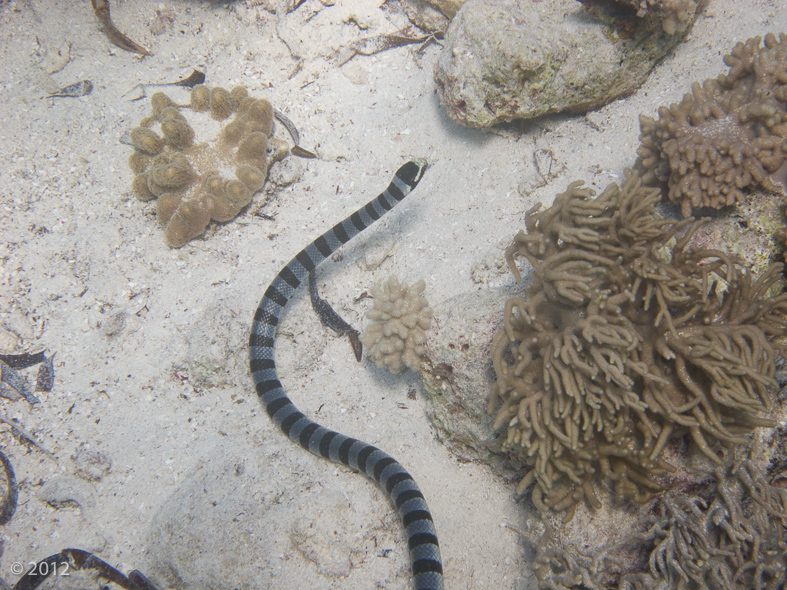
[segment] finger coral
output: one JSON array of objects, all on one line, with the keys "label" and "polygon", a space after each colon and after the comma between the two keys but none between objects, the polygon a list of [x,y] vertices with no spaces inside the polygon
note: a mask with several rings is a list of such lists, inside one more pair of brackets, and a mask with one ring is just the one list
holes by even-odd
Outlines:
[{"label": "finger coral", "polygon": [[223,121],[235,114],[223,127],[217,138],[207,142],[196,142],[194,130],[184,110],[162,92],[151,96],[152,115],[130,132],[130,139],[135,151],[129,159],[129,165],[136,176],[132,184],[133,193],[142,201],[157,200],[157,218],[163,227],[168,245],[177,248],[203,235],[210,221],[225,222],[232,219],[251,202],[254,193],[263,187],[271,161],[276,158],[269,153],[269,140],[273,124],[273,110],[268,100],[251,98],[245,88],[239,87],[230,91],[217,87],[209,88],[201,84],[192,87],[190,109],[191,113],[207,113],[216,120]]},{"label": "finger coral", "polygon": [[658,189],[643,187],[638,174],[630,173],[621,187],[613,183],[598,196],[576,181],[547,209],[533,208],[526,216],[527,232],[521,231],[506,252],[509,267],[519,280],[516,258],[525,257],[533,267],[533,283],[527,287],[527,297],[513,297],[506,303],[503,326],[492,341],[492,357],[497,379],[488,410],[496,412],[495,427],[507,429],[502,447],[531,468],[520,482],[520,494],[533,484],[532,501],[542,512],[565,511],[568,520],[580,501],[599,508],[593,480],[609,480],[615,494],[643,504],[664,487],[661,482],[674,468],[661,456],[669,440],[683,436],[712,461],[718,462],[721,447],[746,443],[745,435],[758,426],[773,425],[767,418],[776,388],[774,373],[779,351],[772,340],[787,333],[787,295],[771,293],[781,277],[782,264],[772,264],[757,278],[724,251],[690,247],[690,241],[704,221],[668,219],[655,212],[662,195]]},{"label": "finger coral", "polygon": [[648,573],[625,575],[619,588],[631,590],[648,590],[652,588],[723,589],[751,588],[772,589],[783,588],[787,578],[785,555],[787,551],[787,491],[773,486],[766,482],[748,459],[730,472],[720,469],[694,493],[678,490],[662,495],[642,523],[644,548],[648,553]]},{"label": "finger coral", "polygon": [[637,166],[645,184],[667,183],[669,200],[680,203],[684,217],[690,215],[693,208],[706,207],[720,208],[743,200],[748,192],[759,189],[774,192],[783,192],[787,181],[787,35],[767,34],[762,45],[760,36],[738,44],[725,59],[730,71],[717,78],[694,84],[691,93],[685,95],[681,102],[660,108],[658,120],[642,115],[640,119],[641,132]]},{"label": "finger coral", "polygon": [[409,286],[400,283],[395,277],[391,277],[386,282],[371,289],[371,293],[374,299],[374,306],[366,315],[371,321],[360,337],[361,342],[366,348],[377,366],[387,368],[393,373],[398,374],[405,365],[416,372],[420,367],[420,361],[425,352],[426,332],[431,324],[432,310],[423,294],[426,285],[423,280]]},{"label": "finger coral", "polygon": [[787,490],[776,487],[761,476],[759,466],[745,450],[731,454],[724,466],[710,470],[694,470],[687,481],[675,485],[652,502],[647,510],[636,516],[621,535],[616,531],[595,546],[584,545],[580,554],[574,540],[548,524],[535,546],[534,572],[542,589],[577,590],[591,588],[618,588],[622,590],[644,590],[681,588],[687,590],[719,590],[782,589],[787,581],[787,567],[784,556],[787,549]]}]

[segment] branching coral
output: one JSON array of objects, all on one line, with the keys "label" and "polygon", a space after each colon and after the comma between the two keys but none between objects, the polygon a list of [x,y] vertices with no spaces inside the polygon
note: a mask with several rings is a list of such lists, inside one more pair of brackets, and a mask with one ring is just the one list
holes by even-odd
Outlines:
[{"label": "branching coral", "polygon": [[654,588],[674,588],[692,590],[781,589],[787,581],[787,492],[765,482],[749,460],[728,474],[719,468],[703,493],[685,495],[684,490],[666,494],[658,500],[642,524],[646,530],[641,537],[648,555],[648,572],[624,576],[620,588],[634,590],[648,590]]},{"label": "branching coral", "polygon": [[432,310],[423,294],[426,283],[422,280],[410,286],[399,283],[395,277],[391,277],[386,282],[371,289],[371,293],[374,299],[374,306],[366,315],[372,321],[364,331],[360,338],[377,366],[387,368],[394,373],[399,373],[405,365],[413,370],[419,370],[421,357],[425,354],[426,331],[431,325]]},{"label": "branching coral", "polygon": [[660,190],[642,187],[639,177],[631,172],[621,187],[612,183],[598,196],[576,181],[545,211],[537,207],[526,215],[527,233],[520,231],[507,251],[508,265],[519,280],[516,257],[525,257],[533,266],[534,281],[527,289],[528,298],[514,297],[506,303],[503,326],[491,345],[497,381],[488,410],[497,412],[495,427],[508,429],[502,447],[533,467],[521,481],[519,493],[534,483],[532,501],[542,512],[567,510],[569,520],[577,503],[584,500],[599,507],[593,483],[597,475],[611,482],[616,494],[642,504],[663,487],[659,480],[673,469],[662,457],[665,446],[673,437],[688,435],[699,451],[719,463],[718,446],[745,443],[744,436],[758,426],[773,424],[762,417],[771,409],[777,352],[772,337],[787,333],[787,295],[771,296],[770,291],[780,278],[781,264],[773,264],[757,278],[722,251],[689,247],[692,238],[703,222],[689,219],[680,222],[661,217],[654,208],[661,198]]},{"label": "branching coral", "polygon": [[691,481],[674,487],[653,501],[646,512],[637,517],[632,530],[626,535],[606,539],[601,547],[586,548],[583,555],[566,546],[565,536],[561,540],[549,524],[535,547],[534,572],[542,589],[567,590],[618,588],[622,590],[779,590],[787,581],[787,491],[773,486],[758,474],[758,467],[748,458],[736,465],[732,453],[723,467],[717,467],[711,472],[695,472]]},{"label": "branching coral", "polygon": [[[139,199],[145,201],[157,199],[157,214],[169,245],[176,248],[203,234],[211,219],[220,222],[229,221],[251,202],[253,194],[261,189],[267,176],[270,160],[280,157],[282,152],[269,156],[269,145],[276,141],[270,139],[273,122],[273,110],[268,100],[251,98],[242,86],[229,91],[222,88],[197,85],[191,91],[191,110],[195,112],[208,111],[213,119],[222,121],[236,114],[222,129],[218,138],[210,142],[195,144],[195,132],[178,105],[161,92],[151,96],[152,115],[130,132],[130,140],[136,148],[128,162],[135,175],[133,190]],[[150,128],[159,125],[160,134]]]},{"label": "branching coral", "polygon": [[730,68],[728,73],[700,84],[696,82],[680,103],[660,108],[658,121],[643,115],[640,119],[641,130],[638,166],[645,183],[664,182],[668,184],[670,200],[681,203],[684,216],[690,215],[692,208],[709,206],[719,208],[742,200],[748,191],[759,189],[774,192],[783,191],[787,180],[787,35],[767,34],[761,48],[759,36],[737,45],[724,61]]}]

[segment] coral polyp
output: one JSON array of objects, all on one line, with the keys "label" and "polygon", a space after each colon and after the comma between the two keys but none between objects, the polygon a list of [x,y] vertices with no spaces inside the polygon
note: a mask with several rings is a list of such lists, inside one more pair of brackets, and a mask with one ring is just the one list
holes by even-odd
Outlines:
[{"label": "coral polyp", "polygon": [[[267,100],[250,97],[246,88],[238,86],[230,91],[223,88],[198,85],[191,90],[190,105],[180,106],[160,91],[151,97],[152,114],[141,121],[140,126],[130,131],[130,140],[136,151],[129,157],[129,166],[135,174],[131,189],[139,200],[150,201],[157,199],[157,217],[164,230],[167,243],[175,249],[203,235],[210,221],[228,222],[251,202],[253,195],[264,187],[270,163],[278,157],[269,153],[269,141],[273,127],[273,108]],[[206,113],[215,120],[226,121],[217,136],[207,141],[199,141],[196,137],[190,114]]]},{"label": "coral polyp", "polygon": [[210,90],[210,113],[213,118],[220,121],[229,117],[237,106],[230,92],[223,88],[219,87],[215,87]]},{"label": "coral polyp", "polygon": [[165,140],[153,131],[143,127],[139,127],[132,130],[130,134],[130,141],[138,151],[151,155],[158,155],[163,149],[165,145]]},{"label": "coral polyp", "polygon": [[172,99],[162,92],[157,92],[151,96],[151,106],[154,117],[158,117],[163,110],[168,107],[177,107],[177,104]]},{"label": "coral polyp", "polygon": [[268,138],[263,132],[254,132],[249,134],[239,143],[236,155],[237,159],[244,162],[256,164],[266,157],[268,145]]},{"label": "coral polyp", "polygon": [[210,88],[203,84],[193,86],[190,97],[190,107],[195,112],[203,112],[209,110],[210,106]]},{"label": "coral polyp", "polygon": [[161,131],[167,143],[178,149],[182,149],[190,147],[194,138],[194,132],[185,117],[174,107],[168,107],[163,110],[159,116],[161,123]]}]

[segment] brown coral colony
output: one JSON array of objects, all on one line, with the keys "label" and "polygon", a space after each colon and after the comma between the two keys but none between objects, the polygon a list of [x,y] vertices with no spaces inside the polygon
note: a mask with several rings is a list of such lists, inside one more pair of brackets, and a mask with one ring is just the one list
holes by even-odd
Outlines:
[{"label": "brown coral colony", "polygon": [[[129,160],[129,165],[136,175],[132,186],[137,197],[144,201],[157,199],[157,217],[163,228],[169,245],[177,248],[202,235],[210,221],[226,222],[232,219],[251,202],[253,194],[263,187],[268,171],[268,141],[273,125],[273,110],[268,100],[251,98],[243,86],[229,90],[197,84],[191,91],[190,109],[194,112],[208,112],[213,119],[223,121],[235,115],[223,128],[215,142],[195,144],[195,132],[178,106],[162,92],[151,96],[152,115],[130,132],[130,139],[136,150]],[[234,178],[224,175],[234,167]],[[159,124],[160,134],[150,128]]]},{"label": "brown coral colony", "polygon": [[[501,446],[526,468],[518,492],[532,487],[532,501],[542,512],[565,511],[569,520],[580,502],[600,507],[595,484],[605,479],[616,496],[643,503],[668,486],[673,466],[664,458],[668,448],[680,440],[718,465],[735,445],[747,445],[747,436],[758,426],[774,426],[769,418],[777,385],[774,377],[787,331],[787,296],[781,288],[783,264],[772,264],[757,276],[727,252],[692,246],[693,237],[705,222],[690,217],[694,208],[731,206],[758,190],[784,192],[787,181],[787,35],[769,35],[738,44],[725,59],[729,73],[694,86],[680,103],[660,108],[658,120],[642,116],[639,158],[622,187],[612,184],[597,197],[579,181],[571,184],[549,209],[534,208],[526,217],[527,233],[520,231],[507,251],[508,264],[518,280],[517,257],[524,257],[534,268],[526,296],[507,300],[503,326],[493,341],[493,362],[497,379],[488,410],[496,413],[495,428],[506,431]],[[656,212],[665,186],[670,200],[680,203],[685,220],[675,221]]]},{"label": "brown coral colony", "polygon": [[[528,492],[545,523],[545,532],[535,547],[534,573],[541,589],[611,588],[649,590],[656,588],[715,589],[784,588],[787,577],[787,493],[782,487],[785,462],[778,456],[783,430],[754,434],[759,427],[774,427],[784,417],[784,396],[775,377],[787,357],[787,293],[783,263],[772,263],[756,271],[729,252],[704,245],[716,220],[692,218],[697,208],[735,205],[739,214],[752,207],[763,191],[784,195],[787,187],[787,35],[769,35],[738,44],[725,59],[729,73],[693,86],[680,103],[659,109],[658,121],[642,115],[639,158],[621,185],[611,184],[599,194],[575,181],[547,208],[533,207],[505,254],[510,269],[519,282],[522,258],[533,268],[523,294],[507,300],[501,325],[492,342],[492,361],[496,378],[487,410],[495,415],[496,445],[521,473],[517,494]],[[692,3],[643,0],[624,0],[641,10],[681,10]],[[605,538],[597,549],[569,536],[587,524]],[[560,530],[552,516],[562,512],[566,524],[584,503],[596,512]],[[682,207],[682,221],[666,215],[660,203],[665,196]],[[623,526],[620,535],[605,528],[612,523]],[[756,252],[770,262],[777,252]],[[762,468],[772,452],[767,474]],[[632,512],[631,502],[644,507]]]},{"label": "brown coral colony", "polygon": [[643,115],[640,119],[641,130],[638,167],[646,184],[667,183],[669,200],[680,203],[684,216],[688,216],[693,208],[706,207],[720,208],[740,201],[751,191],[783,192],[787,186],[787,35],[767,34],[762,47],[759,37],[737,44],[725,60],[730,69],[728,73],[693,86],[691,94],[686,94],[680,103],[659,109],[658,121]]},{"label": "brown coral colony", "polygon": [[533,484],[532,500],[541,511],[567,511],[567,519],[582,500],[600,507],[593,483],[600,478],[610,482],[616,495],[642,504],[664,488],[663,479],[674,469],[663,457],[669,443],[680,438],[718,464],[723,448],[746,443],[745,435],[757,427],[774,425],[765,416],[772,406],[775,366],[779,353],[773,338],[787,334],[787,294],[770,295],[771,288],[781,279],[782,264],[773,264],[757,278],[723,251],[690,247],[691,239],[704,222],[688,219],[680,222],[663,217],[654,208],[661,198],[659,189],[643,187],[638,175],[631,172],[622,187],[612,184],[597,197],[580,182],[572,183],[548,210],[531,209],[526,218],[527,233],[519,232],[507,252],[510,269],[519,278],[516,258],[525,257],[535,269],[526,297],[507,301],[503,326],[493,341],[493,365],[498,378],[489,409],[497,412],[495,428],[507,428],[502,446],[529,468],[519,487],[520,494]]}]

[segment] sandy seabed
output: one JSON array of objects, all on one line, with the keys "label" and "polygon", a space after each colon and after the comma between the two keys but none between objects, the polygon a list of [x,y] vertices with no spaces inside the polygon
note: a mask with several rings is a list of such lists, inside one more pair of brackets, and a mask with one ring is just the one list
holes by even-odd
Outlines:
[{"label": "sandy seabed", "polygon": [[[403,15],[377,1],[323,3],[309,0],[289,14],[274,14],[251,2],[117,1],[111,5],[116,26],[154,54],[145,59],[109,44],[88,1],[0,1],[0,155],[0,354],[45,349],[55,354],[55,387],[36,405],[0,398],[1,413],[20,422],[57,461],[17,438],[6,425],[0,432],[0,444],[14,465],[19,483],[19,507],[2,532],[1,577],[13,585],[19,577],[15,564],[39,560],[69,546],[86,548],[126,573],[135,567],[161,581],[162,564],[172,559],[204,570],[205,587],[223,588],[256,570],[259,588],[411,588],[409,565],[402,527],[383,494],[357,474],[310,456],[279,434],[257,401],[248,372],[246,344],[252,315],[267,284],[294,253],[383,190],[397,168],[412,156],[426,157],[432,165],[413,195],[318,270],[321,293],[351,323],[360,327],[371,302],[358,296],[392,274],[409,283],[423,278],[433,307],[460,293],[514,282],[502,268],[494,277],[473,270],[498,259],[534,202],[548,203],[572,181],[580,178],[599,189],[619,179],[635,159],[639,113],[654,114],[658,106],[678,100],[692,83],[722,72],[722,55],[748,36],[787,31],[787,7],[779,0],[713,0],[686,40],[669,55],[635,94],[584,116],[556,116],[491,131],[465,130],[449,120],[438,103],[432,74],[440,45],[402,47],[338,64],[332,57],[338,48],[360,37],[395,31],[406,24]],[[284,387],[299,408],[325,425],[385,449],[410,470],[427,498],[440,536],[447,588],[524,590],[534,583],[517,530],[526,517],[511,487],[482,464],[459,461],[439,442],[425,415],[418,374],[391,375],[353,357],[348,344],[320,325],[302,292],[283,316],[276,356]],[[211,85],[245,85],[253,95],[268,99],[300,128],[303,147],[317,151],[319,160],[288,160],[272,169],[269,185],[236,220],[211,226],[205,237],[174,251],[166,245],[152,204],[138,201],[131,192],[130,147],[119,140],[150,111],[135,84],[183,79],[195,68],[205,71]],[[532,191],[536,151],[554,158],[548,184]],[[85,97],[46,99],[49,93],[87,78],[95,88]],[[190,488],[209,480],[216,514],[200,513]],[[263,508],[269,523],[232,512],[233,502]],[[59,506],[47,503],[40,491],[51,481],[63,482]],[[99,457],[92,482],[85,480],[83,466]],[[187,90],[170,88],[171,98],[186,103]]]}]

